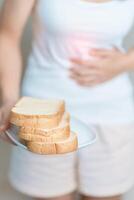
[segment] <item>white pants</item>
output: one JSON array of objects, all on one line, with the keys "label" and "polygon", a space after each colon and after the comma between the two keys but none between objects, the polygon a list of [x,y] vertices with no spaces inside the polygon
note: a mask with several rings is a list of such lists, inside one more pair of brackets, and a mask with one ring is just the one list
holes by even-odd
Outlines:
[{"label": "white pants", "polygon": [[37,155],[14,146],[13,150],[10,173],[10,181],[13,186],[19,191],[28,195],[35,197],[56,197],[70,193],[77,190],[82,194],[88,196],[96,196],[100,197],[118,195],[126,192],[133,186],[134,182],[134,123],[119,125],[96,125],[95,128],[98,133],[98,138],[97,142],[88,147],[82,149],[76,153],[72,153],[60,156],[51,156]]}]

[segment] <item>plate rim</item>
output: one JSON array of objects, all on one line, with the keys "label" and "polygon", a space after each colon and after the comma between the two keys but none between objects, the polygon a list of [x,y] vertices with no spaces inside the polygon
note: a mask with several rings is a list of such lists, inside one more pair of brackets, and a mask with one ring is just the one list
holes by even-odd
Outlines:
[{"label": "plate rim", "polygon": [[[83,144],[79,145],[78,144],[78,150],[87,146],[91,145],[96,142],[97,138],[97,134],[95,130],[94,130],[92,126],[89,126],[80,119],[73,115],[70,115],[70,122],[71,124],[71,120],[76,120],[74,121],[78,122],[82,124],[82,126],[84,126],[89,129],[90,134],[92,135],[92,139],[89,141]],[[17,140],[11,135],[9,131],[11,129],[9,129],[5,131],[5,133],[13,143],[13,144],[26,150],[28,149],[27,147]],[[72,128],[71,131],[73,132]],[[77,143],[79,144],[79,142]]]},{"label": "plate rim", "polygon": [[92,135],[92,139],[88,142],[84,144],[82,144],[78,146],[78,150],[87,146],[91,145],[95,143],[97,139],[97,134],[93,127],[92,126],[88,126],[85,122],[78,118],[72,115],[71,116],[71,120],[75,120],[78,121],[87,128],[88,128],[91,135]]}]

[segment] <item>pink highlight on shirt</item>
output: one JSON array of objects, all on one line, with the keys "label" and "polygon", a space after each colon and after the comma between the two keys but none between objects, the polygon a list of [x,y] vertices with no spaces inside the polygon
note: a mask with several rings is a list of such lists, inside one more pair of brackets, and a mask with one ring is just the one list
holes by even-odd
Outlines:
[{"label": "pink highlight on shirt", "polygon": [[89,60],[94,58],[90,55],[90,49],[94,48],[95,42],[96,41],[91,40],[87,34],[79,33],[75,34],[69,35],[66,40],[67,44],[67,48],[70,56],[72,57],[74,56],[75,58],[79,58]]}]

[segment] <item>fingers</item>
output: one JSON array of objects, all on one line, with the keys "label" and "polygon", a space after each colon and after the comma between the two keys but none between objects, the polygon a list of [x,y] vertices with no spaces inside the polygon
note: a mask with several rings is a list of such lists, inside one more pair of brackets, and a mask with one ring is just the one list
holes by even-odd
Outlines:
[{"label": "fingers", "polygon": [[91,74],[92,73],[84,75],[83,76],[75,73],[71,75],[70,78],[71,78],[80,85],[83,86],[91,86],[96,85],[104,81],[104,77],[99,73],[95,73]]},{"label": "fingers", "polygon": [[8,128],[9,124],[8,121],[9,115],[8,111],[7,113],[5,112],[3,112],[2,108],[0,111],[0,132],[2,132],[6,130]]},{"label": "fingers", "polygon": [[2,124],[1,122],[0,127],[0,139],[2,139],[2,140],[7,142],[11,142],[4,132],[8,129],[8,123],[3,124],[5,123]]},{"label": "fingers", "polygon": [[112,50],[110,49],[93,49],[89,51],[89,53],[91,56],[100,57],[105,57],[114,56],[112,55],[116,53],[119,52],[119,48],[118,50],[115,46]]},{"label": "fingers", "polygon": [[14,144],[7,135],[3,132],[0,134],[0,140],[7,142],[11,144]]},{"label": "fingers", "polygon": [[4,103],[0,109],[0,139],[2,139],[2,140],[13,144],[12,142],[4,132],[9,128],[9,122],[10,112],[13,105],[10,101],[9,103]]},{"label": "fingers", "polygon": [[[70,68],[70,73],[69,77],[75,81],[80,85],[87,86],[95,85],[95,84],[99,83],[100,73],[101,72],[98,66],[98,69],[96,64],[96,67],[93,67],[88,64],[90,63],[86,61],[86,65],[88,66],[83,65],[85,66],[75,66]],[[82,63],[85,64],[85,62],[83,61],[75,60],[77,63],[82,64]]]},{"label": "fingers", "polygon": [[[71,78],[79,84],[85,86],[89,86],[98,84],[104,82],[106,79],[107,67],[108,62],[109,64],[109,58],[105,58],[96,60],[97,59],[91,60],[82,60],[78,58],[72,58],[71,60],[73,64],[73,65],[70,69],[70,78]],[[117,49],[110,50],[102,49],[94,49],[92,50],[92,54],[93,54],[98,57],[106,57],[110,55],[110,56],[114,54],[115,56],[115,51],[117,51]],[[107,76],[108,79],[110,77],[108,76]],[[89,52],[91,53],[91,51]]]},{"label": "fingers", "polygon": [[86,79],[77,79],[76,83],[77,81],[77,85],[78,83],[80,86],[89,87],[96,86],[97,85],[103,82],[104,82],[104,80],[99,78],[99,79],[96,77],[91,77],[93,78],[88,79],[90,78]]},{"label": "fingers", "polygon": [[4,141],[8,141],[9,139],[7,135],[3,132],[1,132],[0,137],[0,139]]},{"label": "fingers", "polygon": [[1,134],[3,134],[3,132],[9,128],[9,118],[10,110],[3,106],[0,110],[0,133],[0,137],[2,137],[2,139],[7,141],[8,138],[5,136],[3,137]]},{"label": "fingers", "polygon": [[8,124],[6,123],[4,124],[0,124],[0,133],[3,132],[8,129]]},{"label": "fingers", "polygon": [[89,70],[85,71],[87,70],[81,71],[83,70],[79,71],[74,71],[76,72],[72,71],[71,70],[70,77],[71,78],[78,80],[76,79],[80,78],[88,78],[100,76],[100,72],[96,70],[90,70],[92,71]]},{"label": "fingers", "polygon": [[6,122],[6,119],[2,119],[1,117],[0,126],[0,139],[3,141],[7,142],[11,144],[13,144],[13,143],[9,138],[4,132],[9,128],[9,124],[7,120]]},{"label": "fingers", "polygon": [[84,67],[77,67],[79,68],[73,67],[75,68],[71,68],[70,71],[70,76],[74,75],[83,76],[89,76],[94,74],[98,74],[100,70],[95,68],[96,69]]},{"label": "fingers", "polygon": [[76,68],[79,66],[82,66],[86,67],[95,68],[96,67],[95,63],[96,65],[95,61],[90,61],[92,60],[88,61],[90,60],[84,60],[77,58],[71,58],[71,62],[77,67],[73,67]]}]

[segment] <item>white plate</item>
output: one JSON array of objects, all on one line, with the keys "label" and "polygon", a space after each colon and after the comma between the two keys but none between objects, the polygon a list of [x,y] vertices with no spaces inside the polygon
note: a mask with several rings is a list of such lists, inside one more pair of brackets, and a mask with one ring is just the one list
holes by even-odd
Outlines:
[{"label": "white plate", "polygon": [[[71,131],[76,133],[78,137],[78,148],[82,148],[87,146],[90,145],[96,141],[96,133],[92,126],[91,128],[84,123],[76,118],[72,116],[71,117],[71,121],[70,123],[71,127]],[[24,144],[20,143],[18,135],[19,128],[13,125],[12,125],[10,129],[4,132],[6,133],[6,134],[14,144],[22,148],[27,149],[27,148]]]},{"label": "white plate", "polygon": [[93,127],[91,126],[87,126],[85,123],[78,119],[72,116],[71,117],[71,130],[75,132],[77,134],[78,140],[78,148],[82,148],[92,144],[96,141],[96,137],[97,137],[96,133]]}]

